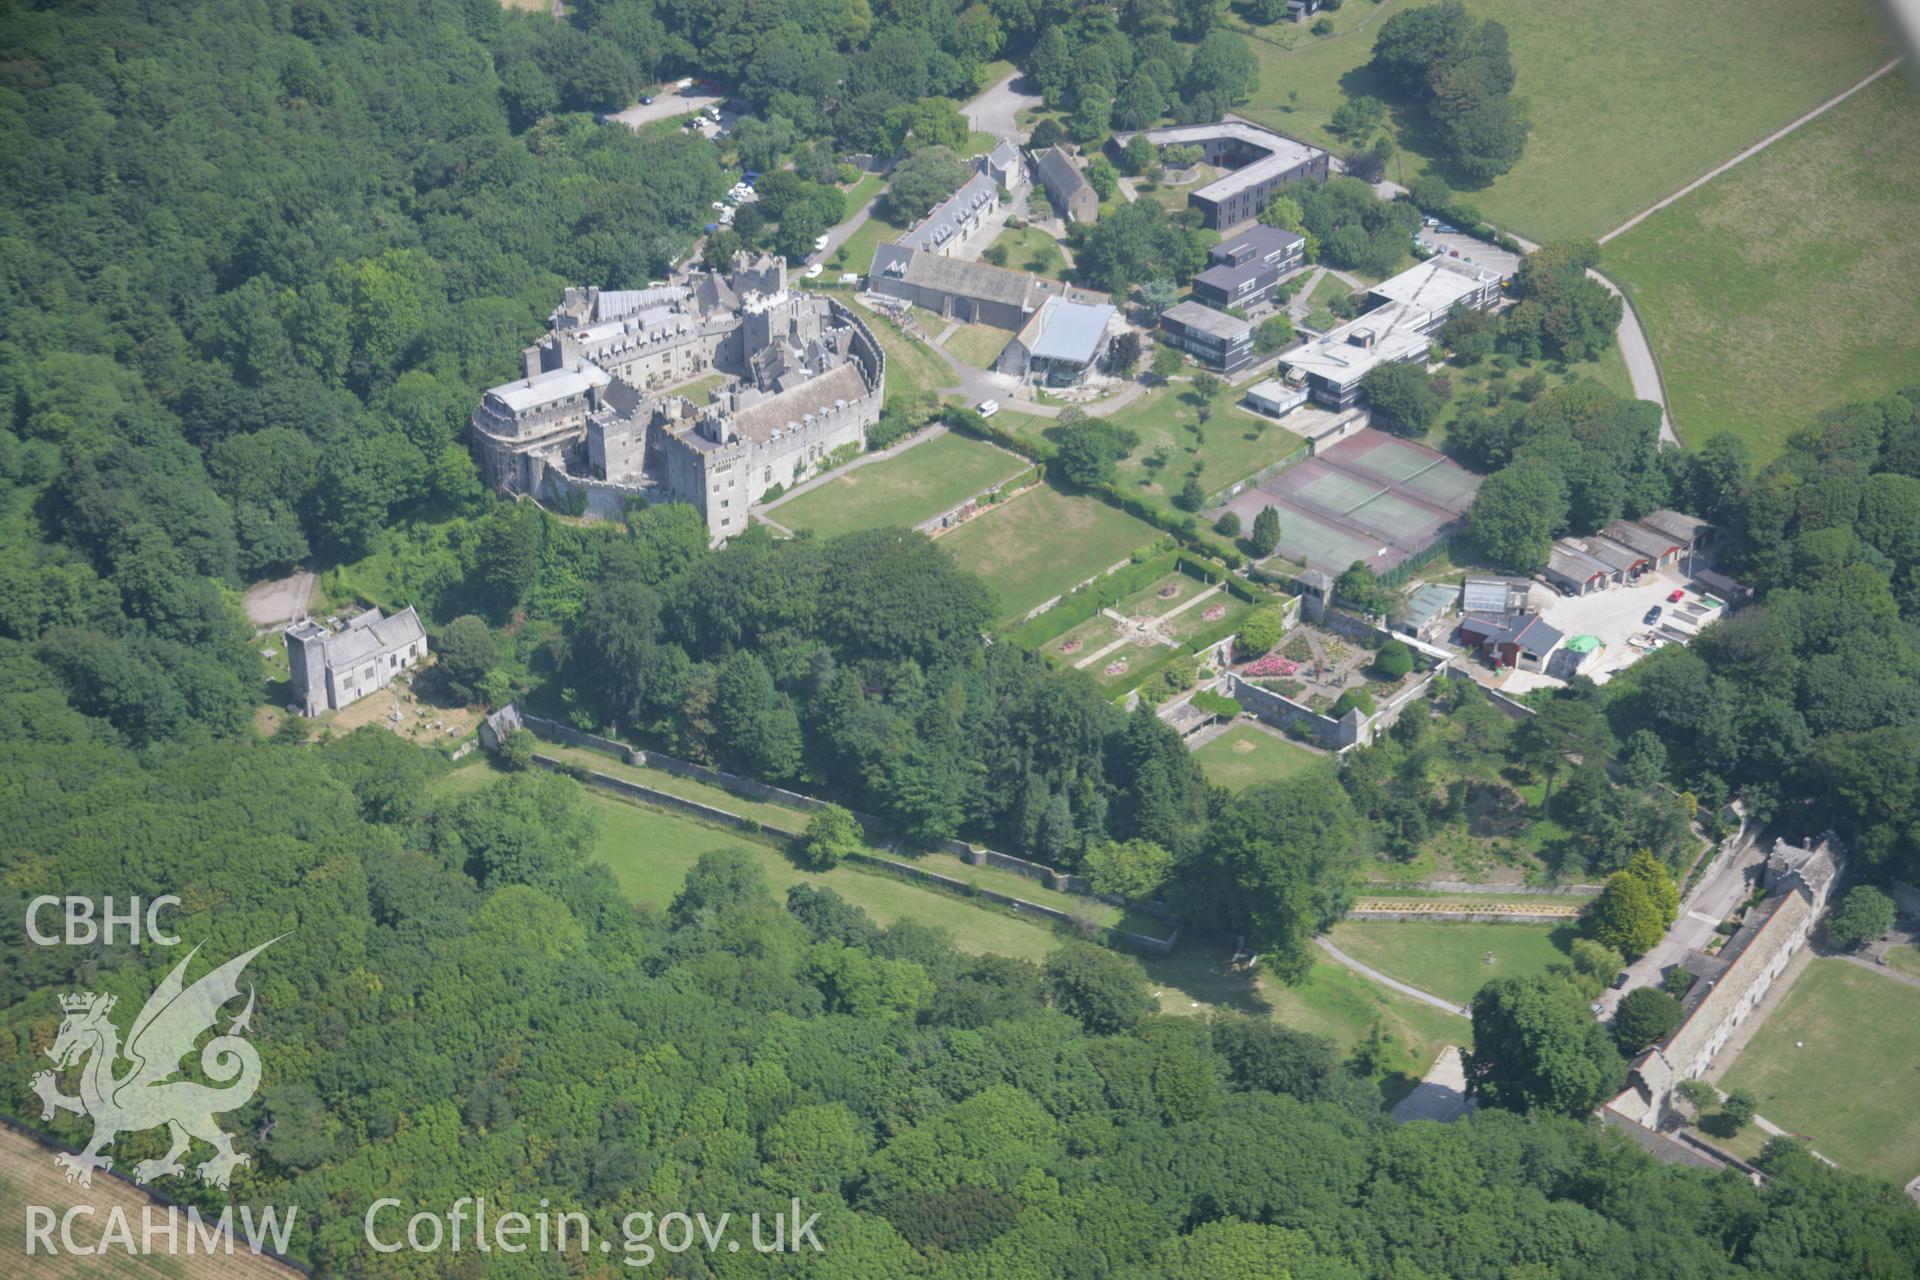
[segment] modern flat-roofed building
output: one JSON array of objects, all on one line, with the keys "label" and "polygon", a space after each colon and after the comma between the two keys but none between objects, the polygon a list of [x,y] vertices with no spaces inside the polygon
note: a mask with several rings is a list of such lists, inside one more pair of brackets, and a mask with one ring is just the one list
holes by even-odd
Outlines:
[{"label": "modern flat-roofed building", "polygon": [[1253,329],[1248,322],[1189,300],[1176,304],[1161,315],[1159,329],[1160,340],[1187,352],[1208,368],[1225,373],[1236,372],[1253,361]]},{"label": "modern flat-roofed building", "polygon": [[1074,222],[1091,222],[1097,220],[1099,209],[1099,197],[1068,154],[1058,147],[1038,149],[1033,154],[1035,170],[1054,210],[1063,220]]},{"label": "modern flat-roofed building", "polygon": [[1280,379],[1270,378],[1256,383],[1246,391],[1244,399],[1248,406],[1258,412],[1274,417],[1280,417],[1305,404],[1309,398],[1309,391],[1304,385],[1294,386]]},{"label": "modern flat-roofed building", "polygon": [[1457,304],[1476,310],[1490,310],[1500,302],[1502,294],[1500,277],[1495,273],[1444,256],[1427,259],[1371,288],[1370,297],[1373,306],[1400,304],[1421,309],[1434,316],[1433,331],[1437,331]]},{"label": "modern flat-roofed building", "polygon": [[997,371],[1048,385],[1079,385],[1105,356],[1111,339],[1110,328],[1118,313],[1112,305],[1073,302],[1058,296],[1048,297],[1005,348],[994,366]]},{"label": "modern flat-roofed building", "polygon": [[1288,352],[1282,361],[1288,383],[1307,387],[1315,404],[1337,411],[1353,407],[1360,399],[1360,384],[1366,373],[1383,363],[1408,363],[1424,359],[1431,345],[1428,335],[1431,312],[1396,304],[1378,308]]},{"label": "modern flat-roofed building", "polygon": [[[1189,205],[1202,211],[1208,228],[1225,231],[1253,221],[1283,185],[1301,181],[1325,181],[1329,172],[1328,152],[1247,122],[1230,120],[1207,124],[1184,125],[1143,131],[1155,147],[1182,145],[1199,146],[1207,163],[1230,171],[1190,193]],[[1116,133],[1112,140],[1115,147],[1124,148],[1134,133]]]},{"label": "modern flat-roofed building", "polygon": [[1209,266],[1193,278],[1193,297],[1217,308],[1248,305],[1271,298],[1283,276],[1303,263],[1305,240],[1299,233],[1258,224],[1212,248]]}]

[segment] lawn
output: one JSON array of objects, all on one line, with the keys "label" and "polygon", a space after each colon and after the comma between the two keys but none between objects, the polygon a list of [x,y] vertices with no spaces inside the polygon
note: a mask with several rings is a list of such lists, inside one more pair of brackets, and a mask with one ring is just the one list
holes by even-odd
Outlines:
[{"label": "lawn", "polygon": [[1038,605],[1100,573],[1160,536],[1150,525],[1092,498],[1067,495],[1047,485],[1036,485],[942,536],[941,543],[953,552],[960,566],[980,577],[998,594],[1001,621],[1017,621]]},{"label": "lawn", "polygon": [[1904,944],[1888,948],[1886,955],[1887,966],[1894,970],[1920,979],[1920,948]]},{"label": "lawn", "polygon": [[1722,1090],[1746,1089],[1758,1100],[1760,1113],[1783,1129],[1806,1136],[1815,1148],[1848,1169],[1905,1182],[1920,1174],[1920,1107],[1914,1106],[1916,1072],[1920,1072],[1920,990],[1840,959],[1814,959],[1719,1081]]},{"label": "lawn", "polygon": [[[1210,495],[1292,454],[1304,441],[1266,418],[1238,406],[1242,392],[1223,381],[1209,404],[1211,416],[1205,424],[1200,423],[1199,404],[1191,380],[1180,379],[1155,387],[1106,418],[1135,432],[1140,439],[1131,456],[1119,463],[1119,484],[1135,486],[1143,497],[1173,510],[1172,496],[1179,491],[1197,462],[1201,488]],[[1155,458],[1156,447],[1165,451],[1164,463]]]},{"label": "lawn", "polygon": [[1913,210],[1920,206],[1920,103],[1910,83],[1896,73],[1651,218],[1606,247],[1603,266],[1632,299],[1660,362],[1677,431],[1692,445],[1724,430],[1742,435],[1762,462],[1779,453],[1787,435],[1843,402],[1874,398],[1914,382],[1920,362],[1920,267],[1912,253]]},{"label": "lawn", "polygon": [[[879,244],[893,241],[907,230],[905,226],[890,221],[882,217],[877,206],[872,213],[826,261],[826,270],[836,278],[839,273],[854,272],[864,276],[871,265],[875,249]],[[849,211],[857,211],[857,207],[850,197],[848,203]]]},{"label": "lawn", "polygon": [[1005,261],[1000,264],[1009,269],[1028,271],[1043,277],[1061,281],[1069,280],[1071,275],[1065,256],[1058,241],[1044,230],[1029,226],[1004,228],[987,249],[988,254],[997,248],[1005,250]]},{"label": "lawn", "polygon": [[1209,782],[1236,791],[1257,783],[1282,781],[1311,771],[1331,767],[1331,757],[1314,752],[1248,721],[1241,721],[1194,752],[1195,758]]},{"label": "lawn", "polygon": [[1003,328],[981,323],[959,324],[942,345],[946,351],[964,364],[977,369],[990,369],[1008,344],[1013,335]]},{"label": "lawn", "polygon": [[1030,466],[1024,459],[983,441],[950,432],[923,441],[892,457],[831,476],[823,484],[773,509],[770,517],[788,528],[813,530],[822,537],[883,526],[911,526],[939,514]]},{"label": "lawn", "polygon": [[929,346],[909,336],[886,316],[870,312],[866,318],[870,329],[875,334],[887,356],[886,387],[888,397],[933,394],[958,383],[958,373]]},{"label": "lawn", "polygon": [[[1464,1005],[1487,982],[1497,978],[1542,974],[1551,964],[1564,962],[1574,933],[1572,927],[1522,923],[1426,922],[1419,921],[1349,922],[1336,925],[1328,936],[1344,953],[1400,981]],[[1496,962],[1485,962],[1489,952]]]},{"label": "lawn", "polygon": [[[1707,0],[1680,6],[1661,0],[1472,0],[1471,14],[1500,21],[1510,33],[1517,97],[1526,99],[1533,128],[1525,155],[1510,173],[1467,197],[1495,221],[1535,240],[1598,235],[1865,75],[1891,55],[1876,6],[1865,0],[1810,6],[1786,0]],[[1366,69],[1380,21],[1319,40],[1282,23],[1262,30],[1263,36],[1300,41],[1294,52],[1257,38],[1249,42],[1260,63],[1260,87],[1241,113],[1283,132],[1345,150],[1325,129],[1332,113],[1352,93],[1388,97]],[[1403,182],[1425,169],[1426,142],[1401,120],[1391,176]],[[1417,6],[1420,0],[1390,0],[1378,6],[1351,3],[1334,16],[1386,17]]]}]

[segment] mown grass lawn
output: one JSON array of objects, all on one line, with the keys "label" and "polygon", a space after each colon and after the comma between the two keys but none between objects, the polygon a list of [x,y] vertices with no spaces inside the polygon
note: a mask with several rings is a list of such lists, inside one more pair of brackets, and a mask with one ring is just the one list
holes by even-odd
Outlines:
[{"label": "mown grass lawn", "polygon": [[1331,757],[1314,752],[1250,722],[1241,721],[1194,752],[1195,759],[1210,782],[1237,791],[1254,784],[1280,781],[1319,769],[1333,768]]},{"label": "mown grass lawn", "polygon": [[[1533,128],[1525,155],[1510,173],[1466,197],[1497,223],[1536,240],[1599,235],[1868,73],[1891,56],[1887,34],[1871,0],[1838,0],[1813,7],[1788,0],[1701,0],[1684,6],[1657,0],[1472,0],[1471,14],[1500,21],[1509,31],[1518,97],[1526,99]],[[1257,30],[1272,39],[1298,39],[1291,52],[1259,38],[1249,42],[1260,64],[1259,90],[1241,113],[1286,133],[1342,150],[1349,146],[1326,131],[1330,116],[1352,94],[1390,98],[1365,67],[1382,22],[1421,0],[1388,0],[1382,5],[1348,4],[1356,20],[1378,17],[1346,33],[1318,40],[1284,23]],[[1433,146],[1404,120],[1396,130],[1402,153],[1390,164],[1390,176],[1403,183],[1426,169]]]},{"label": "mown grass lawn", "polygon": [[1914,256],[1914,212],[1920,208],[1920,100],[1911,84],[1896,72],[1606,245],[1603,267],[1631,297],[1660,362],[1676,429],[1690,446],[1724,430],[1741,435],[1763,462],[1780,452],[1786,437],[1826,409],[1888,393],[1920,379],[1920,262]]},{"label": "mown grass lawn", "polygon": [[1051,279],[1066,281],[1071,275],[1059,243],[1044,230],[1030,226],[1004,228],[988,247],[989,252],[997,248],[1005,250],[1004,266],[1009,269],[1027,271]]},{"label": "mown grass lawn", "polygon": [[959,325],[942,345],[949,354],[972,368],[989,369],[1005,349],[1013,335],[1006,330],[992,325],[974,323]]},{"label": "mown grass lawn", "polygon": [[[1134,431],[1140,439],[1130,456],[1119,464],[1119,484],[1168,509],[1197,462],[1201,487],[1209,495],[1291,455],[1304,442],[1273,420],[1238,406],[1244,392],[1223,381],[1208,405],[1210,418],[1200,423],[1200,403],[1190,376],[1154,387],[1129,404],[1104,418]],[[1154,457],[1156,446],[1167,449],[1163,463]]]},{"label": "mown grass lawn", "polygon": [[[1333,944],[1350,956],[1400,981],[1464,1005],[1487,982],[1499,978],[1543,974],[1549,965],[1565,961],[1574,933],[1572,927],[1525,923],[1496,923],[1399,921],[1349,921],[1336,925],[1328,934]],[[1495,963],[1485,962],[1491,952]]]},{"label": "mown grass lawn", "polygon": [[1783,1129],[1806,1136],[1816,1149],[1849,1170],[1881,1176],[1902,1184],[1920,1174],[1920,1085],[1920,989],[1839,959],[1813,959],[1718,1083],[1723,1090],[1746,1089],[1758,1100],[1760,1113]]},{"label": "mown grass lawn", "polygon": [[1066,494],[1045,484],[1031,487],[942,536],[939,543],[952,551],[961,567],[979,576],[996,592],[1002,622],[1021,619],[1032,608],[1114,565],[1161,536],[1150,525],[1093,498]]},{"label": "mown grass lawn", "polygon": [[[836,277],[843,272],[867,273],[878,245],[895,241],[907,229],[904,225],[893,222],[881,215],[877,205],[866,221],[825,260],[826,271]],[[848,200],[850,212],[857,208]]]},{"label": "mown grass lawn", "polygon": [[1912,945],[1900,945],[1889,948],[1886,954],[1888,967],[1896,971],[1920,979],[1920,949]]},{"label": "mown grass lawn", "polygon": [[832,476],[824,484],[774,508],[769,517],[788,528],[813,530],[823,538],[856,530],[893,526],[909,527],[944,511],[1029,467],[1027,461],[984,441],[950,432],[912,446],[898,455]]},{"label": "mown grass lawn", "polygon": [[[864,318],[887,355],[886,390],[889,400],[896,396],[936,395],[944,388],[957,384],[959,376],[953,368],[928,345],[909,336],[885,316],[869,311]],[[920,318],[931,324],[939,322],[920,312]],[[927,331],[930,338],[939,336],[936,331]]]}]

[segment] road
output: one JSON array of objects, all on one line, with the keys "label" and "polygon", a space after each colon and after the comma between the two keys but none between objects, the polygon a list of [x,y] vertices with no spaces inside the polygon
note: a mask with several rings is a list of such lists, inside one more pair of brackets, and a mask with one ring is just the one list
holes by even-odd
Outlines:
[{"label": "road", "polygon": [[1626,991],[1643,986],[1660,986],[1665,968],[1680,963],[1690,949],[1702,949],[1713,936],[1717,925],[1754,891],[1764,873],[1766,850],[1771,848],[1771,839],[1759,839],[1742,817],[1741,827],[1715,853],[1717,866],[1682,904],[1678,918],[1658,945],[1628,966],[1629,980],[1622,988],[1606,990],[1599,999],[1601,1020],[1607,1020]]},{"label": "road", "polygon": [[1032,85],[1016,70],[987,88],[961,107],[971,130],[993,134],[997,137],[1017,137],[1022,133],[1017,120],[1017,112],[1039,106],[1044,99],[1036,92],[1016,90],[1015,84]]}]

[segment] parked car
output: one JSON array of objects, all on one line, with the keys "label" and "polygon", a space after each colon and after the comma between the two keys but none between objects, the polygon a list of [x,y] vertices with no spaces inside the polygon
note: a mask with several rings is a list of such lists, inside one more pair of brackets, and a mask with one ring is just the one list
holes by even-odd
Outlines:
[{"label": "parked car", "polygon": [[642,95],[639,102],[643,105],[650,105],[653,103],[654,99],[652,95]]},{"label": "parked car", "polygon": [[1613,989],[1624,989],[1630,979],[1630,972],[1624,968],[1617,975],[1612,984]]},{"label": "parked car", "polygon": [[1684,589],[1676,589],[1668,595],[1667,600],[1670,603],[1677,603],[1683,600],[1685,595]]},{"label": "parked car", "polygon": [[816,279],[821,275],[824,269],[822,264],[818,263],[814,263],[807,267],[802,274],[803,278],[810,279]]},{"label": "parked car", "polygon": [[1457,233],[1457,229],[1450,225],[1442,223],[1437,223],[1435,229],[1438,233],[1445,234],[1453,234]]},{"label": "parked car", "polygon": [[1000,408],[997,401],[992,399],[986,399],[978,403],[976,410],[982,418],[989,418],[998,412]]},{"label": "parked car", "polygon": [[826,233],[822,233],[814,240],[814,252],[821,252],[825,250],[829,243],[829,235]]},{"label": "parked car", "polygon": [[1643,616],[1643,624],[1649,626],[1653,625],[1658,622],[1663,613],[1663,608],[1659,605],[1655,605]]}]

